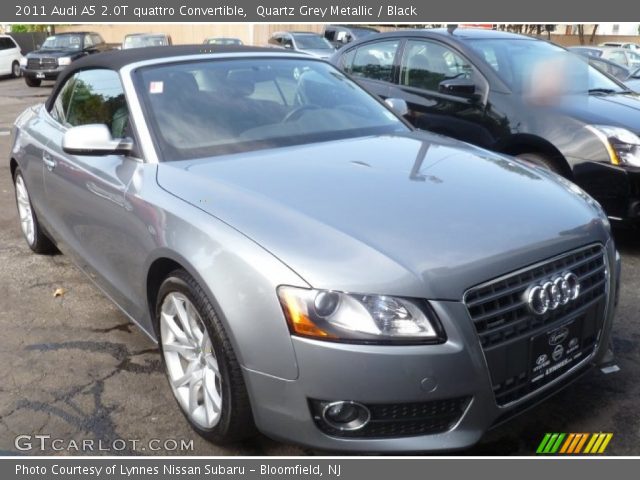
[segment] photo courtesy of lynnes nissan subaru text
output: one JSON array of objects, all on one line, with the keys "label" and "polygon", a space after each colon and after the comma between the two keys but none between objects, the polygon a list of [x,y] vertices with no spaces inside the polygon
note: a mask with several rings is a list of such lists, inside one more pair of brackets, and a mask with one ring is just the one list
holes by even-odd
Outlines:
[{"label": "photo courtesy of lynnes nissan subaru text", "polygon": [[[595,366],[613,361],[609,344],[619,279],[619,260],[606,217],[598,203],[573,184],[547,170],[438,135],[415,130],[390,108],[328,63],[306,55],[266,48],[175,46],[102,53],[81,58],[64,71],[46,103],[27,109],[15,122],[10,160],[23,235],[36,253],[52,252],[54,245],[70,257],[137,324],[158,343],[171,389],[185,418],[199,434],[216,443],[236,442],[258,431],[278,439],[330,450],[388,452],[453,450],[474,445],[487,429],[545,398]],[[406,108],[402,101],[389,101],[397,113]]]}]

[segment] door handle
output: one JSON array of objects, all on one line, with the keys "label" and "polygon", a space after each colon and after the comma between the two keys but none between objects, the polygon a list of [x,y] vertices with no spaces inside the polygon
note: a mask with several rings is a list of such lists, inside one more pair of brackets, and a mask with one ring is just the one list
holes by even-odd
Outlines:
[{"label": "door handle", "polygon": [[53,170],[55,167],[57,163],[51,156],[51,155],[45,152],[43,152],[42,158],[44,163],[49,171]]}]

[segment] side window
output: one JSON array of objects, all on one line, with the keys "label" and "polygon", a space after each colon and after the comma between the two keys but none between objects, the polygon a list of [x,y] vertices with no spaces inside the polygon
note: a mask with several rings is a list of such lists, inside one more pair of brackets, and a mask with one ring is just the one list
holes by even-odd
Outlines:
[{"label": "side window", "polygon": [[94,46],[94,44],[91,35],[88,34],[84,36],[84,44],[83,48],[89,48]]},{"label": "side window", "polygon": [[100,35],[98,34],[91,34],[93,44],[95,45],[99,45],[104,43],[104,41]]},{"label": "side window", "polygon": [[339,61],[339,67],[346,71],[346,72],[351,73],[353,69],[353,63],[356,53],[356,49],[351,49],[342,55]]},{"label": "side window", "polygon": [[5,37],[0,37],[0,50],[5,50],[13,48],[15,48],[12,42],[9,38]]},{"label": "side window", "polygon": [[335,30],[326,29],[324,33],[324,37],[329,41],[334,41],[336,33]]},{"label": "side window", "polygon": [[121,138],[126,136],[129,115],[122,85],[118,74],[111,70],[95,69],[80,72],[76,78],[67,111],[66,122],[72,126],[91,124],[104,124],[108,126],[114,138]]},{"label": "side window", "polygon": [[335,40],[342,43],[346,44],[347,43],[351,40],[350,36],[347,31],[343,30],[341,30],[337,32],[337,34]]},{"label": "side window", "polygon": [[50,112],[51,115],[55,120],[64,125],[68,125],[66,118],[66,115],[77,75],[77,74],[67,80],[64,86],[61,88]]},{"label": "side window", "polygon": [[467,61],[451,49],[435,43],[409,40],[405,48],[401,65],[401,84],[404,85],[428,90],[437,91],[441,82],[448,79],[459,78],[473,78],[473,68]]},{"label": "side window", "polygon": [[287,36],[286,36],[282,38],[282,44],[283,46],[293,48],[293,41],[291,37]]},{"label": "side window", "polygon": [[356,76],[385,81],[392,82],[393,66],[394,59],[399,45],[399,40],[377,42],[369,43],[356,49],[354,58],[349,71],[352,75]]},{"label": "side window", "polygon": [[610,60],[623,65],[628,65],[628,62],[626,57],[624,53],[622,52],[612,52],[609,58]]}]

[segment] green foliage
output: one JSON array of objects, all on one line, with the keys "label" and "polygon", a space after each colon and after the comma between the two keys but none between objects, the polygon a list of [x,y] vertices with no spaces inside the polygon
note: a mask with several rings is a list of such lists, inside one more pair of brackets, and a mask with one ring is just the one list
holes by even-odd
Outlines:
[{"label": "green foliage", "polygon": [[16,33],[31,32],[47,32],[47,27],[51,27],[49,25],[35,24],[12,24],[11,27],[11,31]]}]

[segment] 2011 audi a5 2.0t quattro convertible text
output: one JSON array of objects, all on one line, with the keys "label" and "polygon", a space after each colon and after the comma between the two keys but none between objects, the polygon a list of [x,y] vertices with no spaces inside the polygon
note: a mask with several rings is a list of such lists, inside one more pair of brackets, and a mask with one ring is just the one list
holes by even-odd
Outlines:
[{"label": "2011 audi a5 2.0t quattro convertible text", "polygon": [[393,112],[326,62],[300,54],[248,48],[153,47],[94,55],[73,63],[59,80],[46,104],[28,109],[16,120],[10,161],[23,233],[33,251],[45,253],[55,245],[77,263],[160,346],[170,386],[183,413],[196,431],[216,443],[242,439],[257,429],[271,436],[320,448],[356,451],[417,451],[462,448],[475,443],[488,428],[542,399],[610,356],[608,347],[617,290],[619,263],[606,218],[598,204],[580,189],[548,171],[444,137],[414,130]]}]

